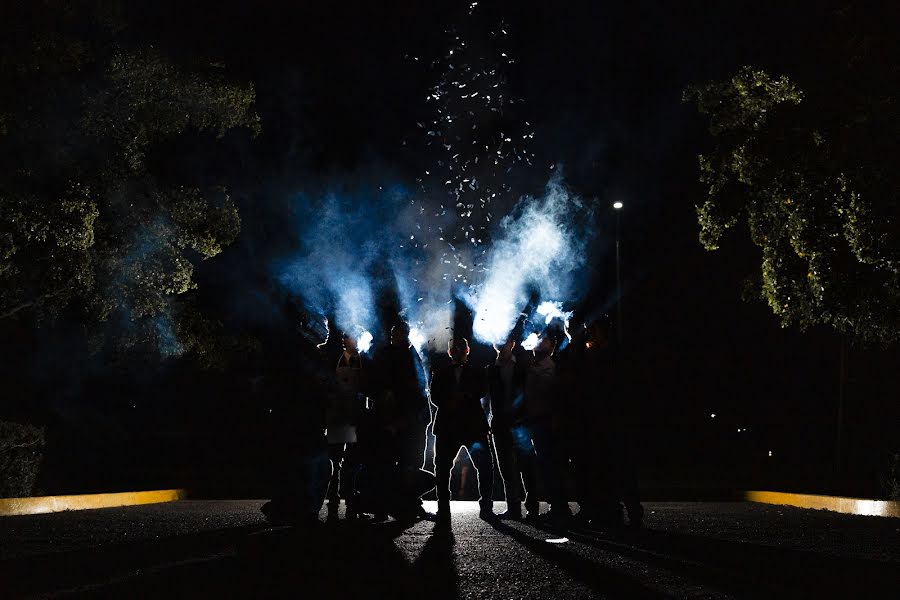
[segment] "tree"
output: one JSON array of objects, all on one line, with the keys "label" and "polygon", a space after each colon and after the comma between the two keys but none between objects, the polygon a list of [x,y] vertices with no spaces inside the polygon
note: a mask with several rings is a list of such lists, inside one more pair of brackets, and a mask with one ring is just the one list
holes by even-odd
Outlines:
[{"label": "tree", "polygon": [[898,69],[882,53],[895,57],[896,41],[890,51],[869,38],[858,38],[842,49],[845,61],[832,67],[828,81],[806,93],[787,76],[773,77],[763,70],[745,66],[729,79],[687,88],[684,99],[695,101],[701,114],[708,116],[715,145],[711,152],[700,156],[700,180],[708,186],[707,199],[697,207],[701,242],[708,251],[717,249],[730,228],[747,226],[753,243],[762,250],[761,268],[750,295],[765,300],[784,326],[825,324],[862,342],[889,344],[900,338],[900,216],[900,175],[895,165],[900,157],[900,124],[897,119]]},{"label": "tree", "polygon": [[67,2],[23,2],[5,6],[3,18],[6,44],[0,63],[0,153],[5,167],[0,175],[0,319],[52,320],[66,310],[97,332],[114,322],[133,334],[122,338],[154,341],[162,350],[177,353],[184,349],[177,340],[168,346],[179,326],[174,300],[195,286],[193,270],[196,261],[212,258],[235,239],[241,227],[237,209],[224,187],[172,176],[163,155],[186,136],[207,133],[220,138],[231,129],[243,127],[257,133],[260,121],[253,110],[254,90],[251,84],[228,82],[220,65],[175,62],[157,48],[129,44],[122,6],[117,2],[83,0]]}]

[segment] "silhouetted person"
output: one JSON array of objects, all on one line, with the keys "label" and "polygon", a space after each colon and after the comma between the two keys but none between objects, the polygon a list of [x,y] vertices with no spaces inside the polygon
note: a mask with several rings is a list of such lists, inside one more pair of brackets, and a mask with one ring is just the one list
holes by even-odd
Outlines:
[{"label": "silhouetted person", "polygon": [[448,365],[434,369],[431,384],[431,399],[437,410],[434,423],[435,447],[435,474],[437,481],[438,523],[450,523],[450,476],[454,460],[461,447],[466,448],[477,471],[481,518],[493,518],[493,471],[488,422],[480,400],[486,395],[486,383],[483,370],[468,365],[469,345],[463,337],[450,341],[448,352],[452,362]]},{"label": "silhouetted person", "polygon": [[486,368],[487,373],[491,418],[490,425],[497,456],[498,466],[503,479],[508,509],[499,517],[517,520],[523,518],[522,507],[523,497],[528,515],[534,517],[540,513],[535,478],[535,456],[530,432],[525,425],[524,396],[524,386],[527,367],[524,361],[517,359],[515,352],[516,344],[512,336],[506,343],[496,348],[497,356],[495,363]]},{"label": "silhouetted person", "polygon": [[358,351],[356,338],[345,332],[342,336],[343,349],[338,359],[335,370],[336,382],[335,391],[330,397],[326,412],[327,437],[329,456],[332,466],[332,473],[328,493],[328,520],[337,519],[341,497],[345,499],[347,506],[346,514],[348,518],[356,518],[358,514],[353,504],[353,492],[354,450],[357,440],[357,428],[366,405],[364,378],[368,369],[367,361]]},{"label": "silhouetted person", "polygon": [[556,340],[552,335],[544,334],[533,351],[533,359],[526,372],[524,391],[526,423],[530,431],[535,450],[538,469],[550,504],[550,519],[556,524],[563,524],[571,515],[565,495],[563,480],[562,452],[557,407],[558,382],[556,372],[556,366],[553,356],[556,346]]},{"label": "silhouetted person", "polygon": [[633,403],[626,400],[622,374],[621,357],[611,342],[608,322],[598,319],[586,328],[586,338],[579,349],[581,356],[579,368],[591,375],[582,378],[578,395],[586,423],[592,423],[588,438],[594,441],[591,459],[594,464],[593,476],[588,483],[590,499],[582,502],[582,510],[586,510],[592,527],[602,529],[616,529],[624,524],[622,510],[624,504],[630,526],[638,527],[642,525],[644,511],[639,499],[634,452],[639,441],[634,438],[639,434],[633,410]]},{"label": "silhouetted person", "polygon": [[289,524],[311,526],[318,524],[318,515],[324,501],[331,471],[325,436],[325,401],[333,386],[333,371],[325,368],[312,347],[306,360],[298,365],[270,365],[271,371],[264,379],[261,388],[270,407],[270,465],[273,491],[271,501],[260,508],[269,521],[278,524]]},{"label": "silhouetted person", "polygon": [[417,350],[409,342],[409,328],[407,324],[401,323],[391,328],[390,345],[378,352],[375,363],[378,391],[373,410],[378,423],[387,433],[386,439],[396,467],[400,470],[404,488],[409,491],[408,497],[398,504],[391,514],[408,518],[425,515],[419,496],[423,492],[416,492],[421,480],[420,473],[424,463],[425,431],[430,418],[430,411],[428,405],[426,379]]}]

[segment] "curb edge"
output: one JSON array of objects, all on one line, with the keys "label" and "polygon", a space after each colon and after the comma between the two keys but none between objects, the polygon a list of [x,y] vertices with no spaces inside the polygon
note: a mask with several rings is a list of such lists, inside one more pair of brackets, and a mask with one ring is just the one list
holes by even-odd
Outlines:
[{"label": "curb edge", "polygon": [[8,516],[42,514],[75,510],[85,510],[147,504],[171,502],[183,499],[187,497],[186,489],[169,489],[167,490],[157,490],[111,493],[68,495],[16,498],[0,498],[0,517]]},{"label": "curb edge", "polygon": [[792,506],[801,508],[827,510],[847,514],[900,518],[900,501],[890,501],[806,494],[802,494],[768,491],[745,491],[743,495],[745,501],[768,504]]}]

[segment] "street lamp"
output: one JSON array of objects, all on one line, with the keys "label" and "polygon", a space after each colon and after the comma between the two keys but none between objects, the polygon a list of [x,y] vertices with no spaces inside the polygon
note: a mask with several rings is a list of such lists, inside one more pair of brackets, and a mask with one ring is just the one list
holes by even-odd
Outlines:
[{"label": "street lamp", "polygon": [[624,204],[620,201],[615,201],[612,206],[615,210],[616,216],[615,241],[616,281],[616,303],[617,317],[616,321],[617,337],[617,343],[621,348],[623,334],[622,333],[622,299],[621,276],[620,241],[620,218]]}]

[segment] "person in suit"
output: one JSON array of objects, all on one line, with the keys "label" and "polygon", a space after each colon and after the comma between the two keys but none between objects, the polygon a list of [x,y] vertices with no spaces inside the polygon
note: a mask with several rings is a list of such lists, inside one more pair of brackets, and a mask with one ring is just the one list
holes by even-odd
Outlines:
[{"label": "person in suit", "polygon": [[524,386],[528,362],[515,355],[516,346],[515,338],[511,336],[504,344],[495,347],[497,357],[495,363],[486,367],[491,418],[490,425],[499,469],[503,480],[508,510],[498,516],[505,519],[519,520],[523,517],[522,504],[523,498],[528,517],[536,517],[539,513],[539,503],[537,498],[535,476],[535,455],[530,433],[524,423]]},{"label": "person in suit", "polygon": [[469,345],[465,338],[456,338],[449,343],[448,354],[451,360],[450,364],[433,369],[431,383],[431,399],[437,410],[434,418],[435,452],[434,462],[437,485],[438,509],[437,519],[439,523],[450,524],[450,475],[456,455],[461,447],[465,447],[477,471],[481,517],[486,519],[493,518],[493,470],[487,417],[481,403],[486,394],[485,370],[468,365]]},{"label": "person in suit", "polygon": [[375,393],[373,416],[384,432],[394,464],[400,473],[401,485],[407,496],[392,509],[391,514],[404,520],[431,517],[422,506],[420,486],[419,482],[423,465],[426,440],[426,429],[430,416],[427,393],[427,381],[418,352],[409,341],[410,326],[402,322],[391,329],[389,346],[380,350],[376,356],[374,365]]}]

